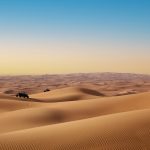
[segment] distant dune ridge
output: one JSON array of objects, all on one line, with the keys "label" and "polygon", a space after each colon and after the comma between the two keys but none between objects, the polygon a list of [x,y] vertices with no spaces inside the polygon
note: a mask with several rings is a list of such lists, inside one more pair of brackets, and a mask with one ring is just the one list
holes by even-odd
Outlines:
[{"label": "distant dune ridge", "polygon": [[[131,81],[125,85],[125,78],[121,80],[114,79],[114,81],[109,81],[106,85],[102,82],[87,82],[75,84],[73,83],[61,87],[61,85],[47,92],[42,91],[37,92],[39,89],[29,95],[31,97],[28,100],[17,98],[14,95],[1,93],[0,96],[0,150],[81,150],[85,149],[90,150],[149,150],[150,148],[150,91],[148,77],[141,78],[133,76],[134,81]],[[124,85],[126,91],[135,90],[130,88],[136,87],[138,92],[115,96],[122,91]],[[103,85],[106,90],[101,90]],[[133,87],[135,81],[138,86],[134,86]],[[112,83],[112,85],[108,87],[108,83]],[[20,80],[16,77],[15,81]],[[140,84],[144,82],[144,86]],[[116,86],[114,86],[116,81]],[[29,81],[29,77],[27,77]],[[21,83],[22,85],[22,78]]]},{"label": "distant dune ridge", "polygon": [[31,94],[42,93],[45,89],[49,88],[51,90],[74,86],[72,87],[79,86],[84,86],[93,90],[97,90],[99,92],[109,96],[113,96],[118,94],[119,93],[125,93],[128,91],[136,90],[134,91],[138,93],[140,92],[144,92],[149,91],[150,87],[150,75],[135,74],[123,73],[79,73],[77,74],[70,74],[50,75],[26,76],[0,76],[0,92],[7,94],[13,95],[20,91],[25,91]]}]

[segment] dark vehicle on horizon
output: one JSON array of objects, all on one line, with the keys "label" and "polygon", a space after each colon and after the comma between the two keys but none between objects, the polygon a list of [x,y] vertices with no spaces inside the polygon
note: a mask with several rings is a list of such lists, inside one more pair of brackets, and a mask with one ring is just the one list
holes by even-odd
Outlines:
[{"label": "dark vehicle on horizon", "polygon": [[20,92],[16,94],[16,97],[22,98],[26,98],[29,99],[29,95],[27,93],[23,92]]},{"label": "dark vehicle on horizon", "polygon": [[49,92],[51,90],[49,89],[45,89],[44,92]]}]

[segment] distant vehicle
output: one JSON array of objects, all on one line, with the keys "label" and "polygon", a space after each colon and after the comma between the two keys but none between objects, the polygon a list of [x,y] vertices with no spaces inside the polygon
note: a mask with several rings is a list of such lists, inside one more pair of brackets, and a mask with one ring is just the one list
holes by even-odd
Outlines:
[{"label": "distant vehicle", "polygon": [[27,93],[23,92],[20,92],[16,94],[16,97],[25,98],[29,99],[29,95]]},{"label": "distant vehicle", "polygon": [[49,89],[45,89],[44,92],[49,92],[51,90]]}]

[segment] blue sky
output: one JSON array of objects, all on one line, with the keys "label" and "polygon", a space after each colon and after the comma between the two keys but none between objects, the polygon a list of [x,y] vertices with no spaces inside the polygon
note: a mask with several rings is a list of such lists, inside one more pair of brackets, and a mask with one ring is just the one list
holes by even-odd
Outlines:
[{"label": "blue sky", "polygon": [[29,33],[32,30],[37,31],[35,30],[41,29],[41,32],[51,31],[72,32],[77,32],[81,34],[88,31],[94,32],[98,34],[102,32],[108,35],[110,30],[113,35],[113,32],[120,34],[120,32],[127,34],[135,34],[135,36],[138,34],[137,31],[144,36],[148,36],[149,31],[150,20],[149,16],[150,12],[150,4],[149,0],[88,0],[12,0],[2,0],[0,3],[0,10],[1,26],[5,29],[12,30],[10,29],[19,30],[23,33],[26,29]]},{"label": "blue sky", "polygon": [[[5,65],[5,70],[1,70],[0,74],[20,74],[24,73],[28,74],[39,73],[57,73],[80,72],[110,71],[123,72],[129,72],[150,73],[148,69],[145,65],[150,63],[150,19],[150,0],[0,0],[0,54],[1,52],[0,61],[1,67]],[[21,70],[21,66],[25,65],[25,71]],[[32,63],[36,65],[30,66],[27,62]],[[25,58],[21,61],[22,53]],[[139,60],[141,63],[141,59],[143,63],[139,65]],[[71,66],[67,66],[69,61]],[[19,66],[16,67],[17,64],[22,64]],[[133,64],[132,68],[129,64]],[[41,65],[40,70],[39,68],[39,64]]]}]

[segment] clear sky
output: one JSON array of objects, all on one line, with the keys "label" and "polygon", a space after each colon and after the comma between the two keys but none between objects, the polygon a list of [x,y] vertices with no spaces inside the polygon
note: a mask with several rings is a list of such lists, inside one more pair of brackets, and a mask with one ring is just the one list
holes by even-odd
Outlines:
[{"label": "clear sky", "polygon": [[150,74],[150,0],[0,0],[0,74],[36,74],[86,72],[129,72]]}]

